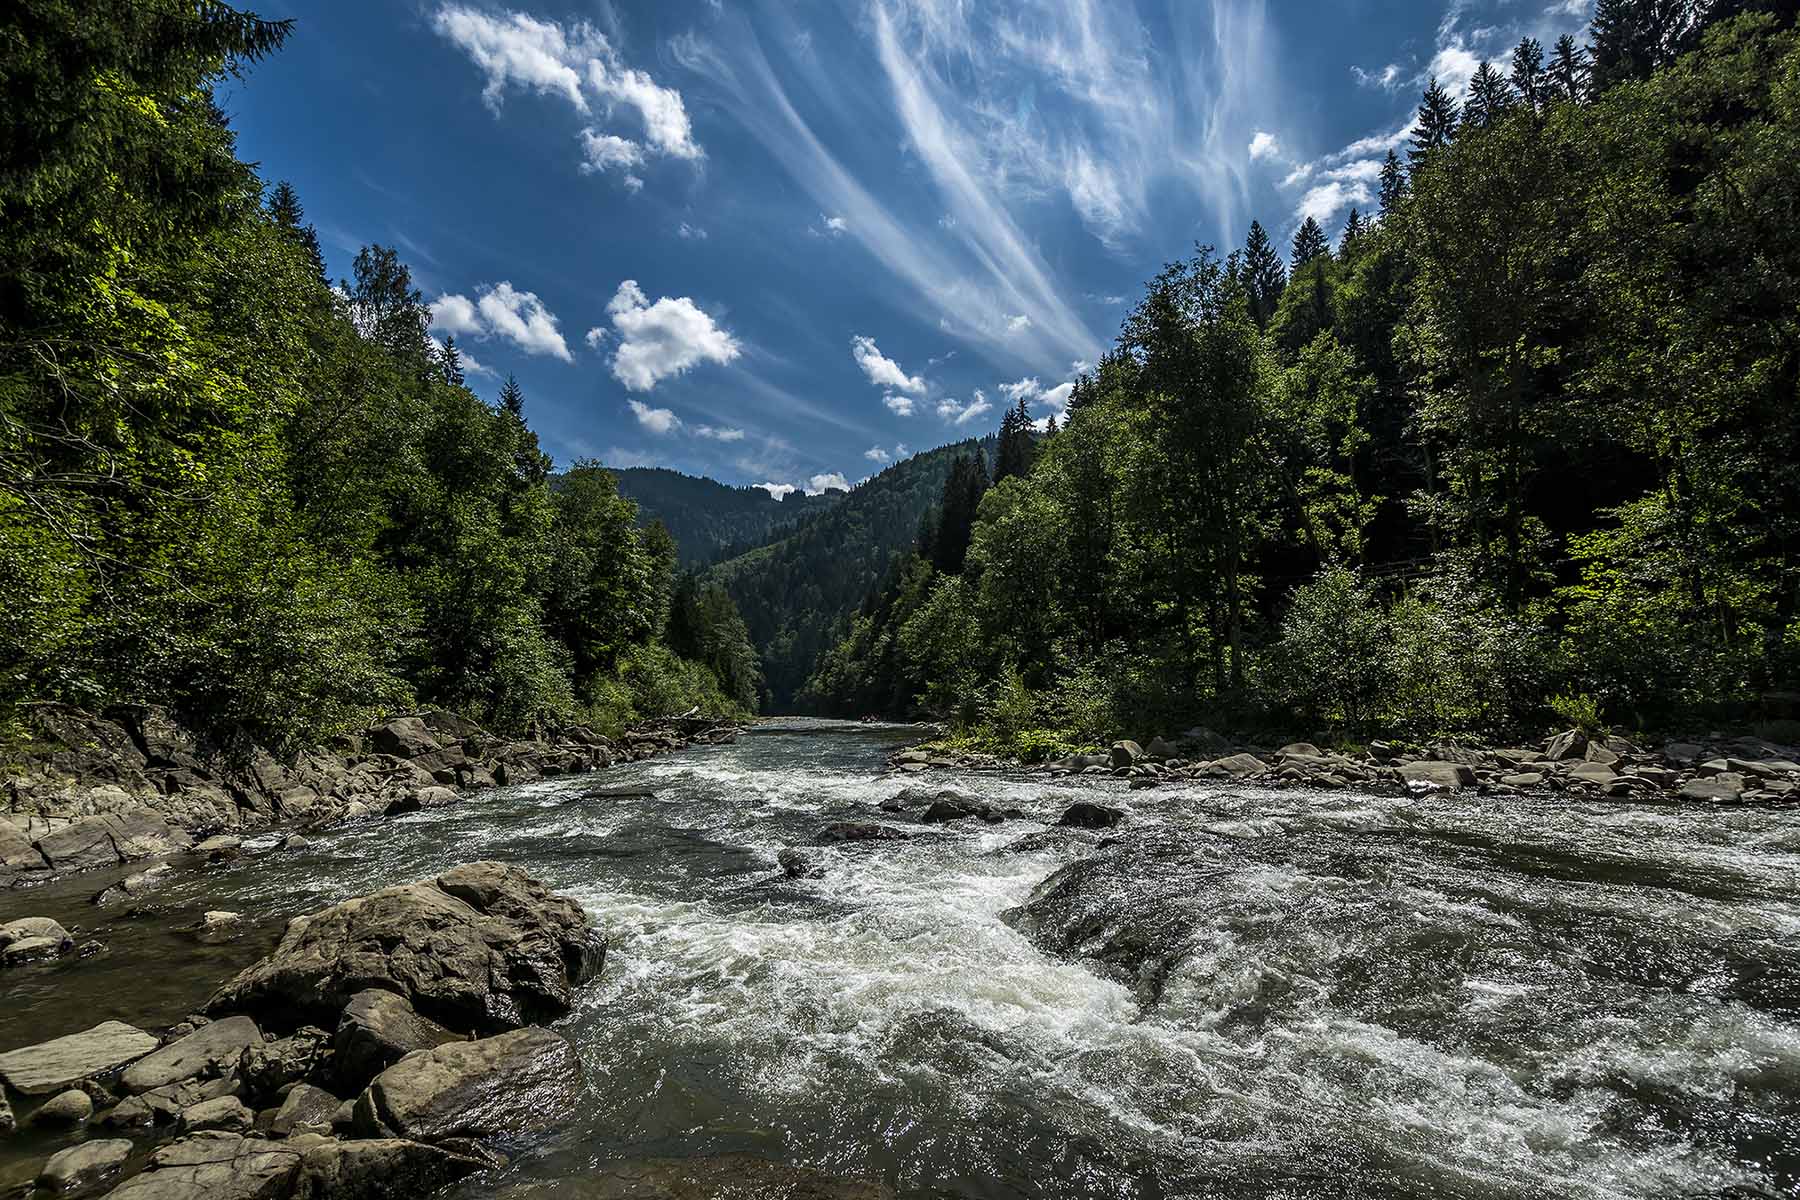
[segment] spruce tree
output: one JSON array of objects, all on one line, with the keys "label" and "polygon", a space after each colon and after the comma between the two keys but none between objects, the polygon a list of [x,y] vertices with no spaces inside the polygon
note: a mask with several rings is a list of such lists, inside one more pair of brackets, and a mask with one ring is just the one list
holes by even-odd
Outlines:
[{"label": "spruce tree", "polygon": [[1486,128],[1502,117],[1514,100],[1508,84],[1491,64],[1483,61],[1471,81],[1469,97],[1463,128]]},{"label": "spruce tree", "polygon": [[1512,58],[1511,85],[1523,103],[1535,111],[1542,111],[1548,99],[1546,92],[1545,56],[1542,44],[1535,39],[1527,37],[1516,47]]},{"label": "spruce tree", "polygon": [[1287,282],[1286,267],[1264,228],[1253,220],[1242,259],[1243,286],[1248,299],[1251,313],[1260,327],[1266,328],[1276,311]]},{"label": "spruce tree", "polygon": [[1385,218],[1395,211],[1405,194],[1407,183],[1405,171],[1396,152],[1390,149],[1381,172],[1379,197],[1380,215]]},{"label": "spruce tree", "polygon": [[1586,50],[1570,35],[1563,35],[1557,42],[1554,60],[1549,72],[1551,94],[1554,100],[1571,103],[1580,103],[1587,98],[1590,73],[1590,65]]},{"label": "spruce tree", "polygon": [[313,266],[315,276],[322,281],[325,277],[325,265],[315,227],[304,222],[304,211],[296,191],[288,181],[282,180],[271,191],[267,210],[272,221],[293,241],[306,251]]},{"label": "spruce tree", "polygon": [[1296,272],[1318,259],[1330,257],[1329,242],[1317,220],[1309,216],[1294,236],[1292,251],[1292,269]]},{"label": "spruce tree", "polygon": [[454,335],[446,337],[443,350],[443,369],[445,381],[452,386],[464,386],[466,382],[460,354],[455,344]]},{"label": "spruce tree", "polygon": [[1643,80],[1674,59],[1696,25],[1699,5],[1690,0],[1597,0],[1591,28],[1592,85],[1597,92],[1619,83]]},{"label": "spruce tree", "polygon": [[1415,167],[1452,141],[1457,130],[1460,116],[1456,102],[1433,75],[1423,97],[1418,114],[1418,124],[1413,134],[1409,162]]},{"label": "spruce tree", "polygon": [[524,420],[523,414],[524,400],[523,392],[514,375],[509,374],[502,387],[499,398],[503,409],[521,422]]},{"label": "spruce tree", "polygon": [[1352,258],[1357,251],[1361,239],[1368,228],[1358,209],[1353,207],[1345,226],[1340,243],[1340,256],[1345,259]]},{"label": "spruce tree", "polygon": [[1047,417],[1045,434],[1046,438],[1053,437],[1061,431],[1054,412]]}]

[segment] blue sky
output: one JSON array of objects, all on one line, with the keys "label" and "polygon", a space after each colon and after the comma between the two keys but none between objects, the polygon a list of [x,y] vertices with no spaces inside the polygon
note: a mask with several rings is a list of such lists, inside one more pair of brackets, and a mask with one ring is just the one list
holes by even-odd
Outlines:
[{"label": "blue sky", "polygon": [[529,420],[559,464],[590,456],[613,465],[661,465],[735,482],[810,489],[853,483],[905,454],[992,429],[1004,407],[1023,394],[1040,418],[1064,403],[1071,376],[1106,348],[1145,278],[1198,243],[1239,245],[1253,216],[1284,240],[1309,212],[1336,234],[1352,203],[1367,208],[1379,159],[1404,137],[1424,79],[1434,72],[1460,87],[1483,56],[1502,60],[1525,33],[1549,42],[1586,24],[1589,0],[1012,0],[263,0],[259,14],[298,18],[288,49],[223,92],[245,156],[298,188],[337,277],[365,242],[396,245],[434,309],[436,334],[451,335],[480,368],[470,383],[490,399],[510,371],[526,390]]}]

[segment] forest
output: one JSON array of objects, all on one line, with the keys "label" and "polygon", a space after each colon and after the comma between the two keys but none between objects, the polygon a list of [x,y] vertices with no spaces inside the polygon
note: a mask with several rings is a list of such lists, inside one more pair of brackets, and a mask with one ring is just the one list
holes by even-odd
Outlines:
[{"label": "forest", "polygon": [[1336,243],[1309,218],[1284,256],[1259,222],[1239,249],[1200,248],[1150,281],[1107,356],[1078,383],[1063,426],[1037,434],[1023,409],[1010,413],[995,457],[969,456],[947,484],[934,526],[843,630],[806,685],[809,702],[829,712],[929,713],[990,748],[1029,755],[1191,726],[1419,737],[1581,726],[1653,731],[1793,721],[1800,713],[1800,94],[1796,4],[1600,0],[1587,45],[1522,43],[1506,64],[1484,64],[1461,97],[1432,81],[1406,142],[1388,153],[1374,211],[1352,212]]},{"label": "forest", "polygon": [[761,672],[733,604],[720,588],[678,576],[674,540],[658,525],[641,528],[610,473],[581,462],[552,480],[515,382],[491,405],[467,388],[457,347],[430,336],[428,307],[392,248],[365,247],[349,279],[332,284],[299,196],[240,161],[213,86],[278,50],[291,28],[205,0],[23,0],[0,11],[0,156],[0,734],[15,729],[21,705],[56,700],[95,709],[146,702],[170,705],[195,725],[294,746],[411,705],[445,706],[506,732],[587,720],[602,728],[690,708],[740,715],[757,703]]}]

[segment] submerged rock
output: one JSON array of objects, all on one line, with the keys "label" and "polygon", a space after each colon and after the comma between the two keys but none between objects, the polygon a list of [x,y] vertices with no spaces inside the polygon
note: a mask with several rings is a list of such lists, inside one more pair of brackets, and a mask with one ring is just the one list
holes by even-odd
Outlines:
[{"label": "submerged rock", "polygon": [[817,844],[825,845],[860,842],[887,841],[909,841],[911,836],[901,830],[873,822],[840,821],[831,823],[821,828],[815,836]]},{"label": "submerged rock", "polygon": [[39,1189],[56,1196],[73,1196],[94,1192],[109,1182],[119,1174],[133,1153],[133,1143],[122,1139],[104,1139],[87,1142],[67,1148],[52,1156],[41,1170],[36,1182]]},{"label": "submerged rock", "polygon": [[599,974],[606,945],[575,901],[556,895],[518,869],[498,863],[477,863],[456,867],[435,879],[385,889],[291,921],[274,953],[240,973],[208,1001],[209,1013],[249,1013],[286,1026],[305,1021],[333,1024],[356,993],[378,987],[405,997],[417,1011],[453,1029],[491,1032],[560,1017],[572,1008],[574,987]]},{"label": "submerged rock", "polygon": [[157,1038],[122,1022],[108,1021],[82,1032],[0,1055],[0,1081],[24,1095],[50,1095],[85,1080],[109,1074],[158,1049]]},{"label": "submerged rock", "polygon": [[579,1061],[566,1039],[546,1029],[530,1027],[477,1041],[452,1043],[408,1056],[381,1073],[357,1100],[354,1117],[356,1132],[365,1137],[398,1137],[429,1142],[457,1139],[485,1140],[543,1131],[564,1120],[584,1086]]},{"label": "submerged rock", "polygon": [[1085,829],[1102,829],[1111,828],[1123,821],[1126,815],[1124,810],[1087,801],[1078,801],[1065,810],[1058,822],[1061,827]]}]

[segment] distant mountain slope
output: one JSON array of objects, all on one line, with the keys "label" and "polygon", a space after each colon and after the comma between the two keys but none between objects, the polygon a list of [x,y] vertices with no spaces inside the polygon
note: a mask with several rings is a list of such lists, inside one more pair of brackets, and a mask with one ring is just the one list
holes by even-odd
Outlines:
[{"label": "distant mountain slope", "polygon": [[807,679],[819,655],[833,644],[840,624],[886,576],[894,560],[914,544],[923,516],[939,499],[953,460],[984,444],[971,440],[916,455],[886,469],[783,537],[716,565],[709,574],[724,584],[741,612],[763,661],[773,712],[791,711],[795,694]]},{"label": "distant mountain slope", "polygon": [[662,468],[608,468],[617,479],[620,493],[638,504],[641,525],[660,518],[677,541],[681,566],[694,569],[714,562],[735,548],[764,543],[780,530],[832,507],[843,498],[843,493],[829,492],[815,498],[796,492],[779,501],[758,487],[731,487],[708,478],[699,478]]}]

